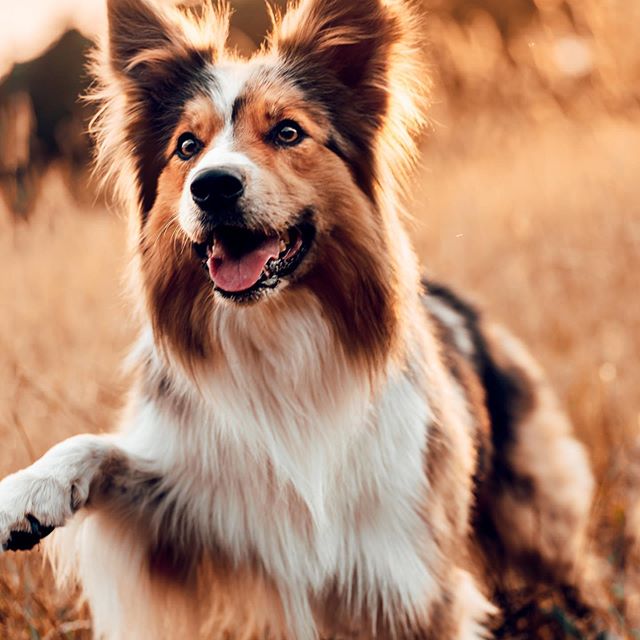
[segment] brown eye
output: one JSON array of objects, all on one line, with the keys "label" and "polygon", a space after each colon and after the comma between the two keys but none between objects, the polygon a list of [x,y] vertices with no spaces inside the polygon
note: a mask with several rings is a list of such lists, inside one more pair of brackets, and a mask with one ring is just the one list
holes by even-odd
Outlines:
[{"label": "brown eye", "polygon": [[278,124],[274,129],[271,136],[274,143],[280,146],[294,146],[300,143],[306,136],[305,132],[302,129],[295,121],[287,120]]},{"label": "brown eye", "polygon": [[177,145],[176,153],[181,160],[186,161],[195,156],[202,148],[202,143],[191,133],[184,133],[179,137]]}]

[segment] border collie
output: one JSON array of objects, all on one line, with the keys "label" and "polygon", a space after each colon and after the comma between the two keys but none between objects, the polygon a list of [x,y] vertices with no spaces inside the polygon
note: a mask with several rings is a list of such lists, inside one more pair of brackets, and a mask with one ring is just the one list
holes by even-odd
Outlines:
[{"label": "border collie", "polygon": [[27,469],[0,482],[0,542],[5,550],[30,548],[57,527],[46,546],[59,577],[78,581],[91,609],[96,637],[113,640],[153,638],[360,639],[486,639],[497,593],[507,573],[536,571],[564,583],[574,583],[582,560],[594,483],[587,457],[537,365],[513,336],[486,321],[449,289],[420,279],[418,263],[404,226],[400,200],[415,154],[414,139],[423,121],[425,72],[420,61],[420,29],[412,3],[402,0],[303,0],[273,18],[273,30],[261,50],[247,60],[226,49],[229,11],[223,6],[188,12],[158,7],[145,0],[108,0],[109,33],[96,60],[98,170],[112,185],[131,215],[132,280],[140,319],[140,337],[134,352],[135,382],[119,431],[111,435],[84,435],[64,441]]}]

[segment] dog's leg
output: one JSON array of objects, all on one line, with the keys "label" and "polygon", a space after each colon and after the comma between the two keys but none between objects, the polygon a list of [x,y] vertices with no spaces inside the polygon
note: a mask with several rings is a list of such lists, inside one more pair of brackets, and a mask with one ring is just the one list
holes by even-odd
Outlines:
[{"label": "dog's leg", "polygon": [[112,437],[83,435],[71,438],[57,445],[31,466],[7,477],[0,484],[0,543],[2,550],[24,550],[32,548],[55,528],[65,525],[75,512],[89,504],[114,493],[126,494],[129,489],[144,486],[148,487],[157,485],[158,479],[145,465],[143,461],[135,459],[119,447]]},{"label": "dog's leg", "polygon": [[[492,636],[487,626],[498,611],[480,591],[473,577],[466,571],[462,569],[457,569],[452,572],[451,581],[452,587],[446,602],[447,612],[441,612],[441,619],[434,622],[435,632],[432,630],[423,637],[429,638],[451,638],[457,640],[488,640]],[[438,628],[447,618],[449,622],[449,627]]]}]

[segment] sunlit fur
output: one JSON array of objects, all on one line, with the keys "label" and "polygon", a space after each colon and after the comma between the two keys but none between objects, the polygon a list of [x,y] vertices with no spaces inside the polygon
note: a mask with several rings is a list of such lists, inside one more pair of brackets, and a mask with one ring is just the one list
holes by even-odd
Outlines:
[{"label": "sunlit fur", "polygon": [[[230,12],[222,6],[189,14],[155,7],[144,0],[109,0],[109,34],[96,58],[97,170],[131,214],[132,294],[140,315],[140,339],[130,361],[137,377],[120,431],[112,436],[85,436],[62,443],[34,465],[0,483],[0,542],[25,525],[25,513],[59,527],[50,550],[59,576],[80,580],[98,638],[342,638],[470,639],[487,637],[494,593],[504,588],[503,574],[536,565],[547,578],[571,583],[578,567],[593,487],[588,462],[536,367],[510,337],[488,329],[471,308],[444,289],[420,283],[418,264],[402,222],[401,194],[411,167],[427,94],[419,52],[419,26],[410,3],[399,0],[303,0],[275,19],[269,40],[250,61],[224,49]],[[207,239],[202,214],[188,190],[199,169],[231,165],[247,177],[242,210],[247,225],[281,231],[310,215],[316,230],[314,244],[296,271],[251,302],[233,302],[216,291],[193,246]],[[309,136],[295,147],[279,148],[268,142],[269,129],[284,119],[297,121]],[[205,147],[187,162],[174,154],[178,138],[189,130]],[[502,561],[490,567],[497,548]]]},{"label": "sunlit fur", "polygon": [[[345,11],[342,2],[305,3],[276,21],[269,43],[251,62],[241,61],[222,49],[228,29],[226,9],[206,7],[197,21],[186,20],[183,13],[160,14],[141,4],[135,8],[153,28],[132,39],[131,51],[127,50],[128,26],[120,28],[118,44],[110,46],[110,57],[97,59],[99,86],[93,97],[102,105],[94,126],[98,141],[98,173],[134,206],[134,243],[143,245],[142,265],[134,264],[134,272],[147,278],[143,284],[158,338],[180,342],[179,359],[202,355],[213,347],[206,317],[212,312],[210,284],[189,254],[189,241],[198,238],[198,230],[174,217],[176,203],[184,193],[186,168],[173,159],[161,173],[162,158],[171,156],[178,134],[190,125],[218,150],[225,123],[237,91],[214,90],[213,83],[194,89],[205,74],[218,75],[230,86],[245,76],[250,84],[243,94],[245,116],[233,135],[236,148],[262,170],[260,178],[252,182],[260,221],[276,227],[299,213],[297,208],[311,204],[319,210],[317,224],[330,232],[317,243],[315,264],[305,278],[318,296],[331,297],[325,304],[346,347],[366,359],[382,357],[396,336],[392,315],[404,288],[417,282],[415,260],[398,225],[400,187],[414,156],[413,134],[421,124],[426,84],[420,73],[416,21],[404,4],[392,3],[382,11],[375,3],[361,3]],[[332,66],[335,51],[351,66],[360,55],[369,75],[361,82],[355,74],[352,82],[362,104],[354,108],[353,92],[343,89],[344,96],[333,95],[335,106],[311,99],[298,88],[301,73],[322,74],[323,61]],[[289,155],[272,153],[255,135],[264,129],[263,119],[295,117],[313,132],[314,144]],[[159,85],[171,96],[163,107],[175,113],[169,126],[149,124],[147,93],[155,94]],[[330,138],[349,156],[349,165],[323,146]],[[186,93],[175,108],[175,94],[190,77],[192,98]],[[314,90],[330,93],[343,83],[325,79]],[[112,24],[135,2],[113,5]],[[340,127],[331,121],[331,108],[340,109]],[[363,190],[354,188],[353,175],[366,184]],[[351,305],[359,291],[363,305]],[[145,211],[153,199],[153,216]],[[149,217],[141,232],[138,225]],[[315,82],[313,74],[304,81]]]}]

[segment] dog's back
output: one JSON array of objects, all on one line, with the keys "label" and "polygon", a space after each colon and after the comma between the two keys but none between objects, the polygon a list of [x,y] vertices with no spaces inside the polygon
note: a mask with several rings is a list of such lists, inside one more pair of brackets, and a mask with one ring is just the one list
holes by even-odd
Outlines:
[{"label": "dog's back", "polygon": [[[486,320],[478,310],[449,288],[439,283],[425,280],[424,306],[434,322],[443,345],[444,358],[479,419],[475,436],[479,453],[476,480],[477,503],[475,508],[474,527],[487,562],[487,578],[497,593],[504,593],[514,587],[514,572],[519,579],[515,584],[543,582],[560,585],[575,585],[590,569],[586,566],[593,561],[588,552],[587,530],[594,489],[594,481],[585,447],[575,439],[571,425],[541,369],[520,341],[502,327]],[[582,593],[585,601],[591,599],[587,593]]]}]

